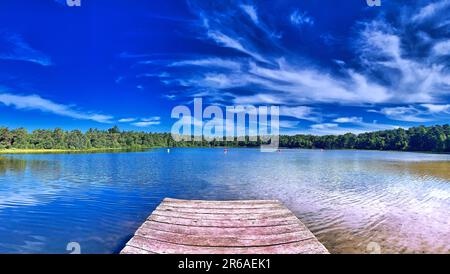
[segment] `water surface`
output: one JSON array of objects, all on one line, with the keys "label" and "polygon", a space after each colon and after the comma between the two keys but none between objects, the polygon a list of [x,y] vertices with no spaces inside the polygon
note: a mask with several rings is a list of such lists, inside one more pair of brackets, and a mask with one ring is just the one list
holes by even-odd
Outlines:
[{"label": "water surface", "polygon": [[118,252],[139,226],[164,197],[196,199],[279,199],[297,215],[332,253],[365,253],[371,251],[374,243],[385,253],[450,253],[450,155],[392,152],[355,151],[284,150],[279,153],[262,153],[256,149],[230,149],[226,155],[221,149],[172,149],[169,155],[164,148],[145,152],[77,154],[12,155],[0,157],[0,253],[70,253],[66,249],[69,242],[80,243],[82,253],[109,253]]}]

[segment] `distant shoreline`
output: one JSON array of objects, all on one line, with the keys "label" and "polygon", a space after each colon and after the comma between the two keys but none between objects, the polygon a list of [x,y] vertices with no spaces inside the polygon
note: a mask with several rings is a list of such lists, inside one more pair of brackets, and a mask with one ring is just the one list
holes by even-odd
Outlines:
[{"label": "distant shoreline", "polygon": [[[137,147],[119,148],[102,148],[80,149],[0,149],[0,155],[25,154],[87,154],[91,153],[114,152],[144,152],[151,149],[162,149],[195,148],[202,148],[221,149],[225,148],[234,149],[260,149],[257,147],[252,146],[244,147],[246,146],[227,147],[217,146],[213,147],[201,146],[191,146],[187,147],[155,147],[141,148]],[[445,152],[423,151],[415,151],[393,150],[384,150],[362,149],[332,149],[310,148],[300,148],[280,147],[280,149],[289,150],[302,150],[345,151],[366,151],[389,152],[403,152],[431,154],[443,154],[448,155],[449,153]]]}]

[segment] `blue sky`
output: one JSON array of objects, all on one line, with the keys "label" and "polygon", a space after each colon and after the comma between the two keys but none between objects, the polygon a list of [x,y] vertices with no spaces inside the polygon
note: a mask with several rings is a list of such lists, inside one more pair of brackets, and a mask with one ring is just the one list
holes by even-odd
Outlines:
[{"label": "blue sky", "polygon": [[369,7],[364,0],[340,1],[330,0],[276,1],[196,1],[174,0],[168,1],[82,0],[82,7],[68,7],[64,0],[16,1],[0,0],[0,105],[1,125],[10,127],[45,128],[61,127],[67,129],[109,128],[114,125],[126,130],[169,131],[175,120],[170,118],[172,107],[179,105],[190,105],[194,97],[202,97],[205,104],[222,106],[237,105],[280,105],[281,133],[336,134],[448,123],[450,116],[450,0],[424,1],[382,1],[381,7]]}]

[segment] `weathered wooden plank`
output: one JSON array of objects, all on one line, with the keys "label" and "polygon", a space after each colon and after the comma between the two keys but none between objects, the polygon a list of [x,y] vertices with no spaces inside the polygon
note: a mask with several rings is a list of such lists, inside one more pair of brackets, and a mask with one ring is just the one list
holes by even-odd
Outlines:
[{"label": "weathered wooden plank", "polygon": [[245,209],[235,208],[220,208],[216,209],[212,208],[184,208],[186,207],[180,208],[163,205],[160,205],[156,208],[159,210],[163,210],[180,212],[189,213],[212,214],[259,214],[276,213],[281,211],[288,212],[289,210],[281,207],[259,208],[249,208]]},{"label": "weathered wooden plank", "polygon": [[294,232],[305,231],[309,231],[301,223],[277,226],[257,227],[207,227],[191,226],[171,224],[157,222],[151,221],[146,221],[141,227],[138,231],[142,229],[151,229],[189,235],[209,236],[210,235],[220,236],[227,237],[225,236],[248,237],[254,235],[261,237],[265,237],[269,235],[280,234]]},{"label": "weathered wooden plank", "polygon": [[283,244],[301,241],[313,238],[315,237],[311,232],[307,231],[298,232],[298,231],[288,233],[271,235],[266,235],[262,237],[259,235],[247,235],[246,237],[238,236],[217,236],[213,234],[205,237],[207,235],[189,235],[142,228],[137,231],[136,235],[156,240],[177,244],[197,246],[224,247],[241,247],[245,246],[249,247],[258,246],[263,246]]},{"label": "weathered wooden plank", "polygon": [[206,208],[229,209],[246,209],[265,208],[280,207],[284,207],[278,202],[264,202],[266,203],[258,202],[252,203],[248,201],[246,202],[221,202],[219,203],[207,201],[208,202],[173,202],[164,200],[160,205],[168,206],[177,208],[181,207],[186,208]]},{"label": "weathered wooden plank", "polygon": [[128,245],[126,245],[124,249],[119,253],[124,254],[157,254],[155,253],[150,251]]},{"label": "weathered wooden plank", "polygon": [[168,217],[156,215],[152,214],[149,218],[149,220],[166,223],[175,224],[187,225],[192,226],[202,226],[225,227],[252,227],[271,226],[291,224],[297,223],[300,221],[294,216],[279,218],[274,218],[255,220],[224,220],[202,219],[189,219],[172,217]]},{"label": "weathered wooden plank", "polygon": [[274,211],[273,213],[261,214],[262,213],[256,214],[213,214],[191,213],[156,209],[151,215],[156,215],[168,217],[173,217],[191,219],[201,219],[224,220],[258,220],[272,218],[277,218],[290,217],[295,216],[291,212],[286,210]]},{"label": "weathered wooden plank", "polygon": [[279,204],[281,203],[277,200],[224,200],[220,201],[212,200],[188,200],[169,198],[165,198],[162,202],[174,203],[183,204],[210,204],[214,205],[227,204],[225,205],[232,204]]},{"label": "weathered wooden plank", "polygon": [[272,204],[274,203],[266,204],[257,204],[253,205],[249,204],[220,204],[216,205],[212,204],[187,204],[169,203],[163,202],[159,205],[161,206],[165,206],[175,208],[193,208],[214,209],[265,209],[278,208],[282,208],[282,206],[278,204]]},{"label": "weathered wooden plank", "polygon": [[161,254],[294,254],[307,253],[324,254],[328,253],[326,249],[316,239],[312,239],[291,243],[277,245],[254,247],[210,247],[198,246],[182,245],[165,242],[142,237],[137,235],[127,244],[130,246],[146,250],[150,252]]}]

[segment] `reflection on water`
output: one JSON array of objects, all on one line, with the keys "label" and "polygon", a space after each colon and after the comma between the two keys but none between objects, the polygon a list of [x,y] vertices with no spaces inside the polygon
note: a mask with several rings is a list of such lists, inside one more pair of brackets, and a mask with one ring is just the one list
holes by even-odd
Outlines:
[{"label": "reflection on water", "polygon": [[125,153],[19,155],[0,158],[0,252],[15,253],[66,253],[66,245],[70,242],[80,242],[82,253],[106,253],[117,252],[164,197],[195,199],[279,199],[288,207],[312,230],[332,253],[366,253],[370,242],[380,244],[381,252],[398,253],[450,253],[450,180],[449,175],[450,155],[385,152],[357,151],[284,150],[280,153],[262,153],[255,149],[232,149],[225,155],[221,149],[172,149],[170,155],[163,149],[146,152]]},{"label": "reflection on water", "polygon": [[48,160],[31,160],[21,159],[10,157],[4,157],[0,156],[0,175],[4,175],[7,172],[12,172],[19,173],[26,172],[27,168],[31,171],[39,173],[40,172],[48,173],[50,168],[52,173],[58,170],[55,170],[57,163],[46,161]]},{"label": "reflection on water", "polygon": [[0,157],[0,174],[4,174],[8,171],[21,172],[25,171],[27,161],[22,159],[18,159],[7,157]]}]

